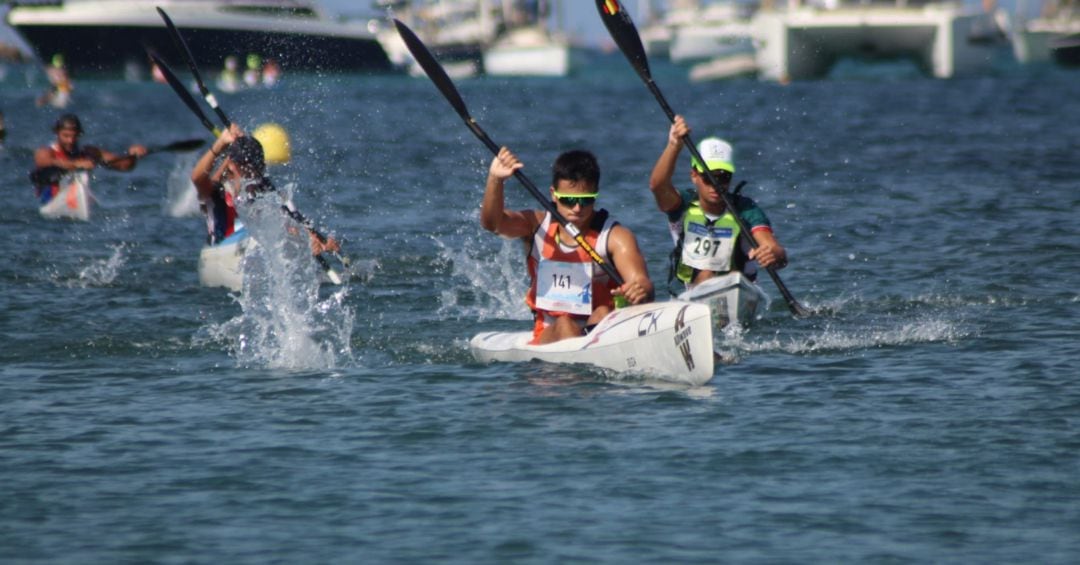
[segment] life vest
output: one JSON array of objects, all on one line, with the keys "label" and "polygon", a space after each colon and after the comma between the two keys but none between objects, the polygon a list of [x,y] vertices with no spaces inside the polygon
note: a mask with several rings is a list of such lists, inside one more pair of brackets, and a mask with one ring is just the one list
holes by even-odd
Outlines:
[{"label": "life vest", "polygon": [[[50,184],[35,184],[35,195],[39,199],[41,204],[45,204],[52,200],[60,191],[61,187],[58,180]],[[75,153],[69,154],[61,148],[59,144],[55,142],[48,146],[54,159],[69,161],[85,157],[86,155],[81,149],[77,148]]]},{"label": "life vest", "polygon": [[237,215],[234,198],[225,188],[223,184],[217,182],[209,199],[204,202],[208,235],[208,242],[212,245],[220,242],[234,233]]},{"label": "life vest", "polygon": [[741,230],[732,210],[725,210],[723,214],[714,220],[708,218],[700,206],[700,201],[694,200],[681,218],[681,229],[672,256],[675,277],[684,283],[690,283],[697,272],[704,270],[722,274],[735,270],[742,270],[745,265],[747,258],[740,241]]},{"label": "life vest", "polygon": [[[566,314],[578,316],[588,316],[595,307],[602,305],[615,306],[611,292],[618,286],[591,258],[579,245],[566,245],[560,241],[558,235],[562,227],[548,211],[533,235],[527,257],[527,267],[531,282],[526,298],[526,303],[530,309],[555,315]],[[608,239],[612,228],[619,223],[610,218],[606,210],[598,210],[583,236],[605,262],[609,262]]]}]

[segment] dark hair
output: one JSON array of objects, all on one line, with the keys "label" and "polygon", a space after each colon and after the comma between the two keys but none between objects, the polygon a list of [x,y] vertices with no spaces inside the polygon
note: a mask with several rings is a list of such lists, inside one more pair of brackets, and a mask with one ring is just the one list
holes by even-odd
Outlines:
[{"label": "dark hair", "polygon": [[552,166],[553,179],[552,186],[557,186],[560,180],[567,180],[573,182],[584,182],[598,189],[600,180],[600,169],[597,159],[591,152],[584,150],[570,150],[559,155]]},{"label": "dark hair", "polygon": [[53,127],[53,131],[56,133],[64,129],[72,129],[81,134],[83,131],[79,118],[75,114],[69,113],[60,116],[56,121]]},{"label": "dark hair", "polygon": [[259,141],[253,137],[249,136],[241,136],[235,140],[230,146],[228,150],[228,156],[232,161],[238,165],[247,167],[260,175],[265,174],[265,159],[263,147]]}]

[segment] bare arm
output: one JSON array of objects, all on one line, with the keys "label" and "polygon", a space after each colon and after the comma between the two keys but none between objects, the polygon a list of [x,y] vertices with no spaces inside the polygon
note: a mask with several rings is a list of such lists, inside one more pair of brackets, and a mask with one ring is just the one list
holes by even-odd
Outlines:
[{"label": "bare arm", "polygon": [[639,248],[634,235],[629,229],[621,225],[617,225],[611,231],[608,241],[608,251],[619,274],[625,282],[620,288],[615,290],[613,294],[625,296],[631,304],[639,304],[653,301],[655,293],[654,287],[649,277],[645,260]]},{"label": "bare arm", "polygon": [[50,167],[55,167],[66,170],[83,169],[93,169],[96,164],[94,160],[90,158],[80,158],[72,160],[56,157],[50,148],[44,147],[36,150],[34,156],[34,163],[36,168],[39,169]]},{"label": "bare arm", "polygon": [[217,138],[211,146],[199,159],[192,170],[191,179],[197,190],[200,200],[204,200],[212,196],[215,178],[220,176],[220,169],[216,175],[212,175],[213,166],[215,161],[242,132],[239,127],[234,124]]},{"label": "bare arm", "polygon": [[758,243],[758,247],[750,251],[749,258],[758,261],[759,265],[764,268],[772,267],[778,269],[784,268],[787,264],[787,256],[786,251],[779,243],[770,229],[760,229],[752,232],[753,239]]},{"label": "bare arm", "polygon": [[480,220],[481,226],[486,230],[507,238],[523,238],[531,235],[536,228],[537,222],[535,214],[530,211],[505,211],[504,185],[507,179],[524,165],[504,146],[492,161],[486,183],[484,197],[481,205]]},{"label": "bare arm", "polygon": [[108,168],[119,171],[126,172],[135,168],[138,159],[147,154],[147,150],[145,146],[138,144],[130,146],[126,154],[119,155],[100,149],[98,150],[101,164]]},{"label": "bare arm", "polygon": [[682,138],[690,133],[690,129],[681,115],[676,117],[670,128],[667,144],[657,161],[650,176],[650,189],[660,210],[666,212],[674,211],[682,205],[682,200],[672,181],[678,157],[683,145]]}]

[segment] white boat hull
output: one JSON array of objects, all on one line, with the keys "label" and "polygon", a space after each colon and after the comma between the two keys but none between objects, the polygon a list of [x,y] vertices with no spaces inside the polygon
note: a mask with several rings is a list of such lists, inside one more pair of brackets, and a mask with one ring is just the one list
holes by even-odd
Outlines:
[{"label": "white boat hull", "polygon": [[587,364],[620,372],[632,372],[668,381],[696,386],[707,383],[713,376],[714,364],[711,317],[708,306],[687,302],[672,301],[639,305],[618,309],[603,319],[589,335],[543,345],[530,345],[532,332],[486,332],[474,336],[470,342],[470,348],[475,358],[483,362],[502,361],[515,362],[537,360],[554,363]]},{"label": "white boat hull", "polygon": [[[241,229],[218,244],[204,246],[200,252],[198,270],[200,285],[207,287],[223,287],[235,292],[241,291],[243,287],[243,258],[246,253],[259,243],[247,235],[246,230]],[[324,270],[320,270],[319,279],[320,284],[341,284],[352,276],[351,272],[338,273],[334,271],[333,278]]]},{"label": "white boat hull", "polygon": [[255,243],[244,232],[238,232],[218,244],[204,246],[200,252],[198,267],[199,281],[202,286],[209,287],[223,287],[233,291],[241,291],[243,284],[242,259],[248,245]]},{"label": "white boat hull", "polygon": [[61,190],[54,198],[39,208],[40,213],[43,217],[51,219],[65,218],[88,221],[90,216],[90,204],[91,196],[89,188],[89,175],[84,170],[73,174],[64,175],[60,181]]},{"label": "white boat hull", "polygon": [[749,326],[757,315],[757,311],[767,309],[770,299],[759,286],[739,272],[732,272],[725,275],[713,278],[698,284],[679,295],[677,299],[707,305],[711,310],[714,330],[720,334],[729,326],[736,323],[745,328]]},{"label": "white boat hull", "polygon": [[483,54],[483,69],[486,74],[494,76],[538,76],[559,77],[568,75],[571,70],[571,57],[569,43],[561,37],[550,35],[540,28],[523,28],[509,32],[505,37],[494,42]]}]

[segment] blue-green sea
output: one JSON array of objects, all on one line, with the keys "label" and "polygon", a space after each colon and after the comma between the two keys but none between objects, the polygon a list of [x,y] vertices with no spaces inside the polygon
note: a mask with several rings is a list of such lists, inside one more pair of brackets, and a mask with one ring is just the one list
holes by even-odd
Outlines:
[{"label": "blue-green sea", "polygon": [[[205,223],[187,199],[193,154],[148,155],[131,174],[97,169],[91,183],[98,200],[88,223],[40,218],[27,178],[34,149],[49,142],[59,109],[34,106],[45,81],[31,68],[9,67],[0,89],[7,136],[0,151],[0,454],[0,563],[1074,563],[1080,560],[1080,152],[1080,74],[1051,67],[1007,67],[981,77],[934,80],[909,72],[850,72],[785,86],[748,80],[691,84],[684,69],[657,64],[656,82],[699,137],[717,134],[733,142],[743,192],[764,207],[791,259],[781,278],[798,300],[821,314],[795,320],[769,278],[760,281],[774,302],[753,327],[717,340],[724,359],[706,387],[687,388],[575,366],[475,363],[467,339],[484,330],[528,330],[522,247],[481,230],[477,215],[490,155],[425,77],[287,74],[278,87],[217,95],[223,109],[247,130],[275,121],[290,134],[292,159],[269,173],[319,227],[341,239],[360,274],[343,288],[269,270],[239,293],[200,287],[196,269]],[[635,232],[664,300],[670,236],[648,190],[648,173],[667,140],[668,119],[618,53],[593,59],[567,80],[470,78],[456,83],[472,115],[496,142],[514,149],[534,183],[547,187],[551,161],[563,149],[590,148],[603,167],[600,202]],[[210,135],[165,84],[77,78],[71,110],[82,118],[86,142],[116,151]],[[524,187],[509,183],[510,207],[536,207]],[[687,185],[688,157],[675,179]]]}]

